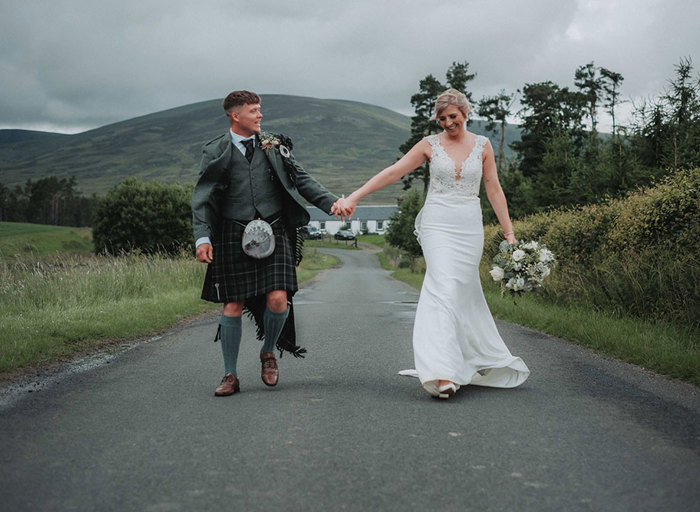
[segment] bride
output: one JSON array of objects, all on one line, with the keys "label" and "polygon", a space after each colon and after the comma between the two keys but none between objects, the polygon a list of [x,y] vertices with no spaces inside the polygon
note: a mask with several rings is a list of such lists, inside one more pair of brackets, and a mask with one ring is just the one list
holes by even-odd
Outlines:
[{"label": "bride", "polygon": [[483,177],[488,198],[497,216],[507,241],[512,243],[516,241],[509,216],[506,199],[498,179],[493,150],[488,139],[467,131],[465,125],[471,106],[465,94],[449,88],[436,99],[434,116],[444,131],[424,138],[399,160],[376,175],[346,198],[341,198],[334,206],[334,213],[352,214],[359,200],[371,193],[395,182],[427,161],[430,162],[430,184],[424,207],[416,218],[416,234],[422,247],[426,263],[426,272],[416,312],[413,335],[415,370],[406,370],[398,373],[419,378],[423,386],[432,396],[449,399],[464,384],[506,388],[518,386],[528,378],[529,370],[523,361],[511,354],[498,332],[483,295],[479,278],[478,268],[482,253],[484,236],[479,196],[480,181]]}]

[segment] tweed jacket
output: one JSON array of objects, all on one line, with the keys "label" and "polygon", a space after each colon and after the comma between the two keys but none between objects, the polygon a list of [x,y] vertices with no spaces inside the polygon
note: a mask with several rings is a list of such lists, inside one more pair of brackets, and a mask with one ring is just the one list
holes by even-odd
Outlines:
[{"label": "tweed jacket", "polygon": [[[233,147],[229,131],[204,145],[200,171],[192,198],[194,240],[204,237],[211,238],[221,217],[221,201],[230,182],[232,169],[232,151],[239,151]],[[304,170],[296,161],[292,153],[286,159],[286,165],[278,147],[278,146],[263,150],[284,192],[283,220],[288,227],[295,228],[308,224],[310,217],[303,199],[330,214],[331,205],[339,198],[327,190]],[[256,145],[260,139],[256,136]]]}]

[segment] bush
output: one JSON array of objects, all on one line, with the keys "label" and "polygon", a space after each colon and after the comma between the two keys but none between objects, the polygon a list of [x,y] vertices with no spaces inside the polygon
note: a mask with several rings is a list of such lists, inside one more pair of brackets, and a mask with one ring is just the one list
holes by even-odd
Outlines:
[{"label": "bush", "polygon": [[93,236],[95,253],[105,252],[114,255],[126,252],[138,251],[149,254],[160,252],[171,254],[177,254],[184,249],[191,249],[192,245],[191,195],[192,191],[191,187],[176,184],[166,185],[155,182],[146,183],[134,178],[128,178],[109,191],[98,205],[95,217]]},{"label": "bush", "polygon": [[407,194],[399,204],[399,210],[391,217],[389,226],[387,227],[386,239],[388,243],[405,251],[412,256],[422,256],[422,249],[414,233],[415,229],[415,219],[423,204],[423,196],[418,190],[414,189]]},{"label": "bush", "polygon": [[609,253],[639,252],[645,249],[667,247],[685,252],[693,245],[696,249],[700,243],[700,168],[687,171],[682,171],[668,177],[656,187],[647,188],[623,201],[624,207],[620,208],[619,216],[608,238],[607,249]]},{"label": "bush", "polygon": [[[543,290],[545,297],[558,302],[585,304],[647,319],[678,322],[696,328],[700,328],[700,262],[697,252],[700,242],[700,168],[676,173],[654,187],[646,188],[621,199],[574,209],[538,214],[513,223],[517,238],[541,240],[556,254],[560,265],[545,282]],[[484,263],[489,266],[502,238],[497,226],[487,226]]]}]

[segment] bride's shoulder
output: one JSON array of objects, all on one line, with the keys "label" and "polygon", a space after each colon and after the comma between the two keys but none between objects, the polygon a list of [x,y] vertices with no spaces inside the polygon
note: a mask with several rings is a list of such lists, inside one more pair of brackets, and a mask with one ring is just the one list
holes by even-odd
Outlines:
[{"label": "bride's shoulder", "polygon": [[474,144],[476,144],[482,146],[487,146],[489,143],[489,139],[487,136],[476,134],[472,132],[467,132],[470,137],[473,137]]},{"label": "bride's shoulder", "polygon": [[440,139],[439,138],[439,134],[432,134],[427,136],[426,136],[420,141],[425,144],[432,146],[439,143]]}]

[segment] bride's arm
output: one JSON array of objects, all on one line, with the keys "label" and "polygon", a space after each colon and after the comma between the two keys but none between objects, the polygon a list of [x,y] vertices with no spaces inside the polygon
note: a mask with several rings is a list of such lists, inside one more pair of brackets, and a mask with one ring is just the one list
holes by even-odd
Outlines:
[{"label": "bride's arm", "polygon": [[510,243],[516,243],[512,225],[509,215],[506,198],[499,181],[495,161],[493,149],[488,139],[483,152],[483,178],[488,198],[498,219],[504,234],[505,239]]},{"label": "bride's arm", "polygon": [[430,148],[428,141],[424,138],[413,146],[402,158],[392,165],[384,169],[369,180],[361,187],[344,199],[346,203],[354,209],[357,202],[362,198],[380,189],[392,184],[424,163],[428,157]]}]

